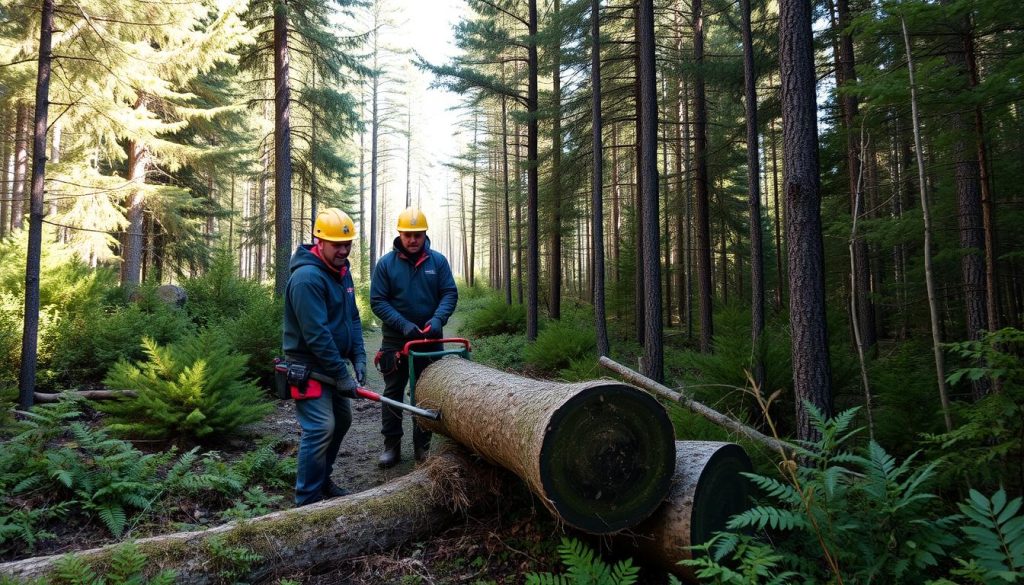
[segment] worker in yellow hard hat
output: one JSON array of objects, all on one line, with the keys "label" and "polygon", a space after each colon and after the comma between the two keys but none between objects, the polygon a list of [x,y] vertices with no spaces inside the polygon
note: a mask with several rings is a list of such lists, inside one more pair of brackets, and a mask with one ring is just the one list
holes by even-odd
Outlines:
[{"label": "worker in yellow hard hat", "polygon": [[[426,234],[428,227],[426,215],[415,206],[400,212],[397,222],[398,237],[394,241],[393,250],[381,258],[374,269],[371,281],[371,308],[382,323],[382,344],[375,361],[385,380],[384,396],[402,402],[409,376],[408,363],[399,354],[407,341],[419,339],[439,339],[443,337],[443,328],[454,311],[457,303],[458,293],[448,260],[440,253],[430,248],[430,241]],[[401,461],[402,412],[384,405],[382,409],[382,433],[384,437],[384,449],[378,462],[381,467],[390,467]],[[428,453],[431,435],[414,423],[413,430],[414,458],[422,462]],[[416,376],[430,363],[428,359],[418,359],[414,364]],[[425,346],[416,349],[425,352],[441,350],[439,343],[437,347]]]},{"label": "worker in yellow hard hat", "polygon": [[320,211],[314,223],[314,243],[299,245],[290,262],[291,273],[286,287],[283,334],[283,348],[287,362],[305,364],[312,369],[336,380],[335,387],[309,380],[305,389],[292,391],[298,421],[302,430],[298,454],[295,499],[296,505],[306,505],[326,498],[346,495],[348,491],[332,482],[331,474],[342,440],[352,421],[350,398],[355,396],[355,389],[364,382],[366,358],[361,325],[348,258],[356,235],[355,224],[346,213],[334,207]]}]

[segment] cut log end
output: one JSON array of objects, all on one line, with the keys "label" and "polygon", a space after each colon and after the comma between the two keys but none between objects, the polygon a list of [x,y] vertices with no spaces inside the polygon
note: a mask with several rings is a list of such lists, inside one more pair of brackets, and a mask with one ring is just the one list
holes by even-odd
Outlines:
[{"label": "cut log end", "polygon": [[748,505],[748,483],[740,474],[752,471],[751,462],[743,448],[735,444],[721,445],[708,460],[699,478],[694,496],[690,543],[706,543],[716,532],[724,530],[729,518],[746,510]]},{"label": "cut log end", "polygon": [[540,455],[540,472],[545,494],[560,517],[570,525],[594,534],[609,534],[631,527],[649,516],[659,506],[668,490],[675,467],[675,458],[672,424],[663,407],[653,398],[628,386],[610,383],[589,388],[563,404],[551,417]]}]

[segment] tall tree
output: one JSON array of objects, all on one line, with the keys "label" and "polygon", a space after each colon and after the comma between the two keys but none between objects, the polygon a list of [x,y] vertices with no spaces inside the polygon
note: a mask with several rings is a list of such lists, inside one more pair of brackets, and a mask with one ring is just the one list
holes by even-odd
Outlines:
[{"label": "tall tree", "polygon": [[707,151],[707,109],[705,93],[704,66],[704,27],[703,0],[692,0],[692,26],[696,74],[693,84],[693,121],[695,208],[697,273],[698,285],[697,290],[700,318],[700,335],[699,344],[701,352],[710,353],[714,334],[713,319],[713,300],[710,223]]},{"label": "tall tree", "polygon": [[639,19],[639,41],[640,67],[638,73],[640,81],[640,100],[642,121],[639,140],[643,145],[638,175],[642,177],[641,186],[643,238],[641,242],[645,298],[644,358],[643,368],[645,376],[661,382],[664,378],[662,298],[660,262],[660,239],[657,152],[658,119],[653,0],[640,0]]},{"label": "tall tree", "polygon": [[289,8],[287,0],[277,0],[274,7],[274,87],[275,121],[274,127],[275,147],[274,163],[275,167],[275,241],[274,252],[275,284],[274,289],[276,295],[283,297],[289,274],[287,267],[291,256],[292,170],[291,152],[290,87],[289,55],[288,48]]},{"label": "tall tree", "polygon": [[605,269],[603,197],[603,130],[601,100],[601,53],[600,0],[591,0],[591,104],[593,167],[591,183],[592,219],[592,241],[591,266],[593,281],[596,341],[599,356],[608,356],[610,351],[607,327],[605,301]]},{"label": "tall tree", "polygon": [[780,0],[780,45],[781,101],[783,121],[783,162],[785,169],[785,210],[790,293],[791,351],[798,438],[813,441],[817,433],[809,417],[807,405],[812,405],[828,417],[832,412],[831,374],[825,305],[824,252],[822,239],[820,186],[814,58],[810,0]]},{"label": "tall tree", "polygon": [[743,42],[743,60],[746,115],[747,169],[751,270],[752,364],[752,374],[755,387],[762,388],[764,380],[763,354],[760,346],[765,324],[764,307],[764,282],[760,184],[759,149],[757,114],[756,72],[754,66],[754,51],[751,27],[751,0],[740,0],[741,12],[741,27]]},{"label": "tall tree", "polygon": [[51,48],[54,19],[54,0],[43,0],[41,17],[37,80],[36,85],[33,143],[33,164],[32,168],[29,233],[25,278],[25,306],[21,361],[19,376],[19,404],[22,409],[31,408],[34,402],[37,358],[40,293],[39,287],[42,238],[42,225],[44,210],[44,187],[47,156],[46,148],[51,67]]}]

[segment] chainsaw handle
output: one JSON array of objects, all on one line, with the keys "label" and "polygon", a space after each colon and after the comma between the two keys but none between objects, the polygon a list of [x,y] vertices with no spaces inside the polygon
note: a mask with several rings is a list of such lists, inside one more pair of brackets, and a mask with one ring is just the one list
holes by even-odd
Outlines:
[{"label": "chainsaw handle", "polygon": [[466,351],[471,351],[470,343],[468,339],[462,338],[443,338],[439,339],[427,339],[413,340],[406,342],[400,354],[404,357],[408,356],[413,346],[418,345],[443,344],[448,343],[457,343],[463,345]]}]

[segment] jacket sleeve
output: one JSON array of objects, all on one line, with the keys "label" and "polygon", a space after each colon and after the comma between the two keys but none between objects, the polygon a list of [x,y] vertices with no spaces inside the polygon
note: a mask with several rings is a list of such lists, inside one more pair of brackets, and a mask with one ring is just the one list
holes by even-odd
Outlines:
[{"label": "jacket sleeve", "polygon": [[372,312],[385,324],[392,329],[404,333],[408,332],[410,326],[415,327],[412,323],[401,314],[390,302],[391,292],[390,276],[387,271],[385,262],[379,261],[374,270],[371,282],[370,298]]},{"label": "jacket sleeve", "polygon": [[[353,295],[353,300],[351,312],[351,330],[352,338],[350,355],[349,356],[354,366],[357,364],[365,366],[366,360],[366,354],[364,345],[363,334],[361,323],[361,318],[359,312],[358,304],[355,300],[357,295]],[[355,290],[354,283],[350,283],[353,284],[353,290]]]},{"label": "jacket sleeve", "polygon": [[321,284],[309,279],[297,279],[290,286],[289,294],[301,302],[301,310],[296,311],[299,328],[303,339],[327,375],[334,378],[340,387],[344,387],[350,382],[351,378],[332,334],[327,325],[327,292]]},{"label": "jacket sleeve", "polygon": [[447,259],[442,254],[437,254],[438,260],[438,275],[440,299],[433,318],[438,319],[442,325],[446,324],[453,313],[456,307],[458,299],[458,290]]}]

